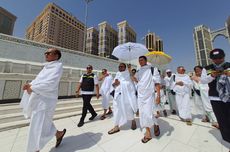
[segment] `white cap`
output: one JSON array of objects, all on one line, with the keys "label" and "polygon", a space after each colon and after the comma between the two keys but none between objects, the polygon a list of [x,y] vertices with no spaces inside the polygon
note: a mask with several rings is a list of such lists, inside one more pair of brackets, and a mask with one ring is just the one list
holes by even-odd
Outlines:
[{"label": "white cap", "polygon": [[168,70],[167,68],[166,73],[171,72],[172,72],[169,68]]}]

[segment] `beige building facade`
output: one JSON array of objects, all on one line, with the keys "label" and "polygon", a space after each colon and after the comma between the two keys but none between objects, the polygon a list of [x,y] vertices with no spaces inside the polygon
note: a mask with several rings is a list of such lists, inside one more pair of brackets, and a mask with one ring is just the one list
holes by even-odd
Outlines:
[{"label": "beige building facade", "polygon": [[209,53],[213,48],[211,32],[210,28],[207,28],[209,27],[202,25],[200,25],[196,27],[195,26],[193,34],[194,42],[195,51],[196,61],[196,65],[205,66],[209,65],[212,62],[209,59]]},{"label": "beige building facade", "polygon": [[158,36],[154,33],[153,32],[149,32],[145,37],[145,42],[146,46],[149,51],[163,51],[163,40],[161,40],[159,36]]},{"label": "beige building facade", "polygon": [[128,23],[125,19],[124,21],[120,22],[117,24],[118,32],[118,45],[128,42],[136,42],[136,34],[134,30]]},{"label": "beige building facade", "polygon": [[83,51],[84,29],[85,27],[83,23],[69,13],[64,10],[60,7],[53,3],[49,3],[40,14],[32,23],[27,29],[26,32],[26,38],[30,40],[37,41],[37,42],[50,44],[66,48],[78,51]]},{"label": "beige building facade", "polygon": [[98,47],[99,33],[97,29],[93,27],[87,29],[86,44],[86,53],[96,55],[98,55]]},{"label": "beige building facade", "polygon": [[113,50],[118,44],[118,32],[114,29],[113,29],[111,25],[110,25],[105,21],[103,22],[98,25],[99,35],[99,45],[98,50],[99,52],[99,56],[111,58],[114,58],[111,55]]},{"label": "beige building facade", "polygon": [[0,8],[0,33],[6,34],[8,35],[12,35],[13,33],[14,25],[17,18],[17,17],[5,9],[1,7]]}]

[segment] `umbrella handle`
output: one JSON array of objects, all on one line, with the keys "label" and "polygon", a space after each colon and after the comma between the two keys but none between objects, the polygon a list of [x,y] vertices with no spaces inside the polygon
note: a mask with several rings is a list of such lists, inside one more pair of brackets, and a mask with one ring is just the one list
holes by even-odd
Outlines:
[{"label": "umbrella handle", "polygon": [[129,63],[130,65],[131,54],[130,53],[131,47],[129,45],[128,49],[129,47]]}]

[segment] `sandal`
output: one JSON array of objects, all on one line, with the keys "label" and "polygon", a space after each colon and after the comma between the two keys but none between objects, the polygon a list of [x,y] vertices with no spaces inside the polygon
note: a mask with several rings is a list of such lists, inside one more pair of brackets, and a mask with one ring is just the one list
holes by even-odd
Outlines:
[{"label": "sandal", "polygon": [[131,129],[134,130],[137,128],[136,123],[137,122],[133,123],[135,122],[132,122]]},{"label": "sandal", "polygon": [[206,116],[204,118],[203,117],[201,121],[204,122],[210,122],[209,118]]},{"label": "sandal", "polygon": [[152,139],[152,137],[148,137],[144,136],[145,137],[141,139],[142,143],[146,143]]},{"label": "sandal", "polygon": [[219,129],[219,127],[218,123],[213,123],[212,126],[218,129]]},{"label": "sandal", "polygon": [[186,121],[186,123],[189,127],[190,126],[192,125],[192,121]]},{"label": "sandal", "polygon": [[120,131],[120,129],[116,129],[115,128],[111,129],[108,133],[108,134],[112,134],[116,133]]},{"label": "sandal", "polygon": [[107,112],[106,115],[108,115],[112,114],[112,110],[111,110]]},{"label": "sandal", "polygon": [[57,148],[61,143],[64,136],[66,132],[66,129],[63,129],[63,133],[61,137],[60,137],[56,140],[56,144],[55,147]]},{"label": "sandal", "polygon": [[154,134],[156,137],[160,135],[160,129],[158,125],[154,125]]},{"label": "sandal", "polygon": [[100,120],[104,120],[106,117],[107,116],[103,115],[100,117]]}]

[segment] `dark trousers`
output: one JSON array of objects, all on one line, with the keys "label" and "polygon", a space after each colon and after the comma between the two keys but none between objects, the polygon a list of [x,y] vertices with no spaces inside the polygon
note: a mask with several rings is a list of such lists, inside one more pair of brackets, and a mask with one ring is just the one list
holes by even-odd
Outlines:
[{"label": "dark trousers", "polygon": [[225,103],[221,101],[215,101],[211,100],[211,104],[215,115],[219,124],[221,134],[223,139],[228,142],[230,143],[230,104],[229,102]]},{"label": "dark trousers", "polygon": [[92,95],[82,95],[83,101],[82,115],[80,121],[84,122],[84,120],[87,114],[87,110],[89,110],[89,112],[90,112],[93,117],[94,115],[95,117],[96,113],[90,102],[91,102]]}]

